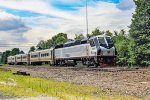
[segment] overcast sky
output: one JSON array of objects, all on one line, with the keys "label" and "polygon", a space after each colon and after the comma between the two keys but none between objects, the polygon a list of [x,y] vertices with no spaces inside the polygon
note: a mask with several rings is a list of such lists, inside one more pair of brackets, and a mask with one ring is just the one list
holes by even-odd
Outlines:
[{"label": "overcast sky", "polygon": [[[46,40],[50,38],[60,32],[62,32],[67,33],[69,38],[74,38],[75,34],[79,34],[81,33],[86,34],[85,11],[85,1],[87,0],[0,0],[0,52],[10,49],[14,47],[18,47],[26,52],[29,50],[29,46],[35,45],[41,40]],[[97,27],[101,29],[102,30],[110,30],[112,31],[117,30],[124,29],[128,30],[128,26],[130,25],[132,16],[132,13],[134,13],[135,7],[133,0],[88,0],[89,32],[89,33]]]}]

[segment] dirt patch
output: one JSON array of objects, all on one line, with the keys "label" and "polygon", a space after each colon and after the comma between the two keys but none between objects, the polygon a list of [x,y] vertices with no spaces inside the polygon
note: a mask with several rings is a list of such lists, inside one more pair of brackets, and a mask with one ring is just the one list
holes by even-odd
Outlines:
[{"label": "dirt patch", "polygon": [[124,70],[126,69],[121,70],[120,68],[110,68],[110,71],[104,71],[101,69],[97,70],[93,70],[85,68],[75,70],[74,68],[64,68],[60,67],[60,68],[53,67],[47,68],[49,67],[44,67],[38,66],[40,67],[30,66],[26,67],[20,66],[15,67],[11,66],[12,67],[8,67],[8,69],[16,70],[17,71],[21,71],[25,72],[30,73],[31,76],[57,80],[60,81],[65,81],[76,84],[90,85],[94,86],[98,86],[103,88],[107,90],[116,92],[120,94],[133,96],[138,97],[150,97],[150,69],[140,69]]},{"label": "dirt patch", "polygon": [[13,73],[13,75],[21,75],[26,76],[30,76],[30,74],[26,72],[20,71],[15,72],[17,73]]}]

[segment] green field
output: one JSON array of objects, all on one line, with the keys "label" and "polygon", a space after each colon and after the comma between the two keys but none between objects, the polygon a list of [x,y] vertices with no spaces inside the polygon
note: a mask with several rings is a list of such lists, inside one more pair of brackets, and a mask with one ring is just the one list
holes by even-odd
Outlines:
[{"label": "green field", "polygon": [[48,96],[61,98],[65,100],[71,100],[69,99],[80,100],[101,100],[142,100],[140,99],[127,96],[122,96],[115,94],[117,93],[112,93],[108,91],[106,91],[99,87],[86,86],[80,85],[71,84],[67,82],[60,82],[52,80],[43,79],[41,78],[37,78],[29,76],[25,76],[13,75],[13,71],[7,71],[0,69],[0,91],[2,91],[6,96],[23,97],[27,97],[44,96]]}]

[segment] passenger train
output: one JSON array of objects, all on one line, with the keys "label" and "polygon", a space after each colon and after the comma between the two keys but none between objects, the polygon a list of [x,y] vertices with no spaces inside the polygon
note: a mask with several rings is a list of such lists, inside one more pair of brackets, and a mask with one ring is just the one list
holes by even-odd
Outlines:
[{"label": "passenger train", "polygon": [[20,54],[13,56],[9,56],[7,60],[8,64],[15,65],[13,64],[19,65],[24,64],[35,65],[48,64],[58,66],[72,65],[74,66],[78,64],[78,63],[82,63],[83,65],[92,66],[96,67],[106,65],[112,65],[115,63],[117,54],[116,49],[110,36],[104,35],[98,35],[100,36],[95,36],[88,39],[79,40],[75,40],[67,42],[63,44],[56,45],[54,48],[43,50],[32,52],[28,54]]}]

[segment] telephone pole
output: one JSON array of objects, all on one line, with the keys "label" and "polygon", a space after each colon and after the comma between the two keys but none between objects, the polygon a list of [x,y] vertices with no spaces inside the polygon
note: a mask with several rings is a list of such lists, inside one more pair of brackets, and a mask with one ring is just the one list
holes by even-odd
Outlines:
[{"label": "telephone pole", "polygon": [[86,0],[86,27],[87,37],[88,35],[89,28],[88,23],[88,0]]}]

